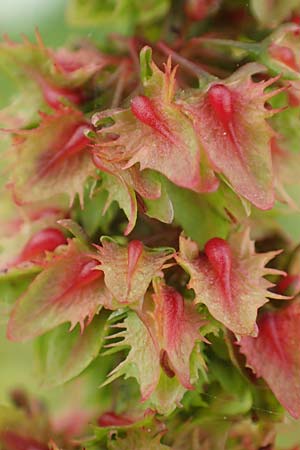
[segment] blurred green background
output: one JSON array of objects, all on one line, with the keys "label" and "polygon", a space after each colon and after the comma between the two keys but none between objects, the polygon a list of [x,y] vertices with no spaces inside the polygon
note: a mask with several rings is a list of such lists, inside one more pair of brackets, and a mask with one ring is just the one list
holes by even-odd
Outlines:
[{"label": "blurred green background", "polygon": [[[0,25],[1,35],[7,34],[13,40],[20,40],[21,34],[25,34],[30,40],[34,40],[35,27],[38,28],[46,45],[56,47],[62,46],[67,38],[71,38],[73,34],[72,30],[67,27],[65,20],[65,12],[66,0],[0,0]],[[53,408],[58,403],[57,399],[70,388],[68,387],[61,388],[49,391],[42,390],[39,385],[36,373],[34,351],[31,343],[19,344],[15,344],[6,340],[4,323],[6,318],[0,317],[0,404],[7,404],[9,400],[8,392],[17,387],[24,387],[34,394],[46,399],[48,404]],[[6,74],[0,71],[0,107],[9,103],[9,99],[13,94],[16,88],[14,82]]]},{"label": "blurred green background", "polygon": [[[26,34],[31,40],[34,36],[35,27],[37,26],[46,44],[52,46],[61,46],[71,31],[67,28],[64,17],[65,13],[66,0],[0,0],[0,25],[1,35],[6,34],[13,40],[20,40],[21,34]],[[14,88],[13,82],[1,72],[0,74],[0,105],[6,104]]]}]

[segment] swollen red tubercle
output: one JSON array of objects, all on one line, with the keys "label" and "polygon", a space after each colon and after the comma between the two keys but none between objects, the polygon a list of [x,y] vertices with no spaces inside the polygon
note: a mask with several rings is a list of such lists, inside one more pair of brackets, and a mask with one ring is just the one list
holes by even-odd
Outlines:
[{"label": "swollen red tubercle", "polygon": [[27,243],[22,251],[18,262],[28,261],[33,259],[41,255],[47,251],[52,251],[60,245],[66,244],[66,239],[62,232],[55,228],[47,228],[40,231],[33,235]]},{"label": "swollen red tubercle", "polygon": [[100,427],[122,426],[127,426],[132,424],[133,420],[130,419],[125,416],[121,415],[117,415],[116,413],[112,412],[106,412],[100,416],[97,422]]},{"label": "swollen red tubercle", "polygon": [[208,100],[218,119],[221,123],[226,131],[229,132],[229,126],[233,120],[233,107],[232,96],[231,92],[225,85],[219,84],[213,84],[208,91],[207,96],[208,94]]},{"label": "swollen red tubercle", "polygon": [[74,104],[79,105],[84,101],[84,97],[82,91],[74,89],[70,89],[61,87],[54,86],[47,82],[40,76],[36,76],[37,81],[42,91],[44,98],[48,105],[55,109],[59,109],[62,105],[62,101],[64,98]]},{"label": "swollen red tubercle", "polygon": [[220,238],[213,238],[206,243],[204,251],[211,265],[221,284],[225,296],[229,303],[230,303],[232,299],[231,282],[232,258],[232,253],[230,248],[227,242]]},{"label": "swollen red tubercle", "polygon": [[94,269],[99,265],[98,261],[94,260],[95,259],[90,259],[90,260],[84,263],[81,268],[77,276],[76,280],[76,284],[73,288],[79,288],[92,282],[103,276],[103,272],[100,270]]},{"label": "swollen red tubercle", "polygon": [[300,70],[296,60],[294,52],[289,48],[284,46],[280,46],[276,44],[272,43],[269,47],[269,52],[272,57],[278,60],[295,71],[299,71]]},{"label": "swollen red tubercle", "polygon": [[130,284],[130,280],[133,274],[138,261],[143,251],[143,246],[142,242],[137,240],[132,240],[128,245],[128,284]]},{"label": "swollen red tubercle", "polygon": [[168,286],[164,286],[161,293],[162,297],[162,307],[163,317],[165,324],[165,329],[167,333],[169,341],[174,342],[174,339],[179,331],[178,326],[181,322],[183,318],[184,312],[184,302],[182,296],[174,289]]},{"label": "swollen red tubercle", "polygon": [[56,145],[57,151],[52,150],[43,154],[43,157],[40,162],[40,168],[38,172],[38,176],[41,177],[47,174],[47,172],[53,168],[56,164],[82,151],[89,143],[89,139],[85,136],[84,132],[89,126],[85,123],[80,123],[73,129],[67,138],[67,140],[64,136],[62,142],[58,142]]},{"label": "swollen red tubercle", "polygon": [[162,121],[157,112],[151,100],[147,97],[142,95],[134,98],[131,102],[131,110],[138,120],[139,120],[146,125],[150,126],[154,130],[156,131],[164,137],[170,140],[170,133],[166,125]]},{"label": "swollen red tubercle", "polygon": [[48,445],[44,444],[33,439],[29,437],[19,435],[12,431],[5,431],[1,434],[1,438],[7,450],[46,450],[49,448]]}]

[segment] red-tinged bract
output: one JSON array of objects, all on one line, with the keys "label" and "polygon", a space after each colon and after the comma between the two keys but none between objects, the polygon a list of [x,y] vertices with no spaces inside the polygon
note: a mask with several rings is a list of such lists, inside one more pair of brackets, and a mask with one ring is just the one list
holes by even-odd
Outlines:
[{"label": "red-tinged bract", "polygon": [[266,264],[277,255],[278,251],[260,254],[255,252],[253,243],[249,237],[249,230],[244,232],[233,234],[228,242],[219,238],[214,238],[207,242],[204,251],[197,255],[193,252],[188,252],[188,247],[195,245],[182,237],[181,250],[177,258],[178,263],[187,271],[190,276],[189,288],[194,289],[196,295],[195,303],[205,303],[212,316],[238,335],[257,335],[256,317],[258,309],[266,303],[270,297],[279,299],[286,298],[267,289],[274,285],[263,277],[269,274],[282,274],[278,270],[266,268]]},{"label": "red-tinged bract", "polygon": [[217,173],[223,174],[237,193],[247,199],[257,207],[264,210],[272,208],[274,201],[272,163],[270,142],[273,132],[266,120],[272,115],[272,110],[266,108],[265,103],[273,94],[264,92],[276,79],[254,83],[251,78],[254,73],[261,70],[261,66],[251,64],[240,69],[227,79],[221,82],[210,84],[206,91],[192,94],[180,101],[182,108],[193,122],[198,138],[202,145],[212,169]]},{"label": "red-tinged bract", "polygon": [[66,239],[62,232],[57,229],[53,228],[45,228],[33,235],[27,243],[23,249],[19,258],[21,262],[22,261],[32,260],[48,251],[49,252],[53,251],[60,245],[66,244]]},{"label": "red-tinged bract", "polygon": [[[159,411],[163,412],[172,411],[175,406],[175,402],[180,400],[186,388],[192,389],[190,368],[191,355],[198,341],[203,340],[199,330],[204,323],[203,319],[192,304],[186,301],[175,289],[168,286],[160,279],[155,279],[153,300],[154,310],[150,309],[148,300],[139,313],[140,318],[132,313],[119,328],[126,328],[112,337],[122,338],[124,340],[107,345],[112,348],[125,345],[131,347],[126,359],[110,373],[106,384],[123,375],[135,377],[139,383],[143,402],[150,398],[151,404]],[[165,377],[172,382],[169,387],[167,382],[162,381]],[[161,381],[164,387],[162,393],[160,385]],[[170,398],[168,398],[168,389]]]},{"label": "red-tinged bract", "polygon": [[159,249],[152,249],[145,247],[141,242],[136,240],[132,241],[126,246],[122,246],[113,241],[104,238],[102,241],[102,247],[97,246],[98,252],[97,259],[100,264],[99,268],[103,271],[105,283],[119,307],[128,304],[138,304],[142,302],[149,285],[154,277],[159,275],[166,261],[172,257],[172,249],[165,248]]},{"label": "red-tinged bract", "polygon": [[71,205],[77,192],[82,199],[84,183],[89,176],[95,175],[95,167],[91,159],[88,148],[89,140],[84,133],[89,127],[81,112],[68,107],[64,107],[52,115],[43,115],[41,124],[36,128],[26,131],[16,131],[17,141],[10,150],[9,157],[12,169],[11,184],[16,201],[21,204],[26,204],[49,199],[59,195],[67,194]]},{"label": "red-tinged bract", "polygon": [[78,322],[83,331],[86,319],[88,324],[104,304],[111,302],[111,296],[104,284],[103,273],[97,269],[98,262],[90,254],[90,249],[79,241],[72,239],[64,251],[54,256],[46,263],[43,271],[36,277],[27,290],[16,303],[12,312],[7,331],[9,339],[17,341],[23,341],[45,333],[62,323],[70,322],[73,329]]},{"label": "red-tinged bract", "polygon": [[300,303],[296,300],[285,308],[278,311],[269,311],[264,313],[258,321],[259,335],[255,338],[247,337],[243,337],[239,343],[241,352],[246,356],[247,364],[254,372],[259,377],[263,377],[280,402],[295,419],[300,417],[300,361],[299,338]]},{"label": "red-tinged bract", "polygon": [[149,215],[149,204],[154,201],[161,202],[163,214],[159,214],[159,212],[154,210],[153,216],[167,223],[171,223],[173,219],[173,209],[168,197],[164,195],[163,189],[160,181],[155,173],[149,170],[140,171],[137,164],[126,170],[122,170],[122,165],[117,162],[114,163],[98,156],[94,152],[93,157],[94,164],[105,173],[101,175],[102,181],[102,188],[108,192],[108,196],[104,211],[104,213],[113,201],[117,201],[120,207],[124,212],[128,219],[128,224],[124,232],[126,236],[132,231],[136,223],[138,211],[138,196],[142,199],[143,205],[143,212]]},{"label": "red-tinged bract", "polygon": [[[65,243],[65,238],[63,234],[57,227],[57,220],[63,218],[67,213],[66,206],[66,202],[62,201],[46,202],[38,202],[25,208],[17,208],[12,202],[11,196],[6,193],[2,198],[2,217],[3,221],[0,222],[0,228],[2,235],[0,242],[1,247],[0,264],[0,270],[3,271],[27,263],[41,263],[45,256],[47,251],[53,251],[56,247]],[[14,208],[12,212],[11,209],[12,204]]]},{"label": "red-tinged bract", "polygon": [[[20,73],[23,78],[25,74],[25,86],[32,82],[36,84],[40,90],[44,103],[54,109],[58,109],[65,103],[76,105],[82,104],[87,98],[88,88],[87,83],[94,75],[98,73],[106,67],[117,63],[117,58],[105,55],[91,45],[74,50],[61,48],[55,51],[45,46],[38,32],[36,32],[36,39],[37,43],[31,43],[24,35],[21,43],[11,41],[6,35],[4,41],[0,45],[1,63],[6,65],[7,68],[13,72]],[[42,106],[42,100],[39,105]]]},{"label": "red-tinged bract", "polygon": [[[171,373],[176,374],[182,385],[187,389],[193,389],[190,379],[190,358],[196,342],[202,338],[199,332],[200,327],[205,324],[200,314],[198,314],[194,305],[188,302],[173,288],[160,281],[156,281],[154,287],[155,291],[153,298],[155,304],[153,328],[156,329],[157,337],[161,350],[159,355],[166,354],[163,358],[167,365]],[[166,372],[166,364],[161,365]]]},{"label": "red-tinged bract", "polygon": [[99,130],[100,143],[96,146],[99,158],[121,162],[125,170],[139,163],[141,170],[148,168],[160,172],[177,185],[199,192],[208,192],[216,190],[218,186],[218,181],[208,167],[191,121],[176,103],[174,98],[175,94],[175,68],[172,72],[170,59],[163,74],[152,61],[151,66],[153,81],[145,81],[145,93],[152,93],[151,97],[143,95],[133,98],[130,109],[107,111],[94,116],[94,124],[109,117],[114,120],[111,125]]}]

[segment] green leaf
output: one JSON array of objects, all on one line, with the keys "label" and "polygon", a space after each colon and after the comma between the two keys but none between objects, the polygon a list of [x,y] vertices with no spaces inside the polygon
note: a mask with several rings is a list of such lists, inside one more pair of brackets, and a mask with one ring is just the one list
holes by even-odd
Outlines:
[{"label": "green leaf", "polygon": [[114,203],[105,209],[105,206],[107,202],[108,194],[102,188],[99,192],[94,192],[96,193],[91,196],[85,194],[83,210],[79,205],[76,214],[77,219],[82,225],[89,237],[93,237],[101,232],[107,234],[111,223],[115,217],[117,212],[117,207]]},{"label": "green leaf", "polygon": [[101,0],[101,3],[97,0],[71,0],[68,5],[67,14],[68,21],[73,25],[83,27],[90,26],[101,27],[103,34],[114,33],[118,33],[127,35],[133,34],[135,26],[149,24],[159,19],[167,13],[170,2],[169,0],[145,0],[142,5],[138,0]]},{"label": "green leaf", "polygon": [[217,210],[209,203],[209,196],[214,194],[204,195],[198,194],[189,190],[180,188],[171,183],[167,182],[167,191],[174,208],[174,217],[175,223],[181,226],[187,235],[197,242],[201,246],[203,246],[207,240],[213,237],[220,237],[225,238],[230,230],[230,220],[219,214]]},{"label": "green leaf", "polygon": [[37,266],[32,266],[22,269],[11,269],[8,273],[0,274],[0,322],[4,320],[6,321],[14,303],[27,288],[36,276],[42,269]]},{"label": "green leaf", "polygon": [[160,374],[160,369],[158,351],[153,341],[149,332],[144,324],[134,312],[130,312],[124,322],[117,327],[126,329],[113,336],[124,339],[116,343],[110,344],[110,347],[117,347],[121,344],[122,348],[125,346],[130,348],[127,358],[123,361],[109,374],[108,378],[102,386],[104,386],[121,376],[125,375],[126,378],[131,377],[136,378],[140,387],[143,399],[148,398],[155,388],[158,382]]},{"label": "green leaf", "polygon": [[265,0],[250,0],[250,7],[254,15],[261,24],[265,26],[274,27],[279,24],[291,15],[293,11],[300,8],[300,0],[271,0],[273,1]]},{"label": "green leaf", "polygon": [[161,194],[159,198],[155,199],[150,199],[144,198],[143,200],[145,204],[146,208],[146,215],[150,217],[158,220],[165,223],[172,223],[174,216],[174,211],[172,203],[167,191],[166,187],[163,181],[163,176],[155,172],[151,172],[153,178],[159,180],[161,184]]},{"label": "green leaf", "polygon": [[[234,366],[228,362],[215,357],[210,359],[208,370],[210,374],[218,380],[225,393],[218,396],[213,403],[212,408],[218,411],[218,414],[227,414],[229,415],[244,414],[251,409],[253,401],[250,386]],[[223,401],[225,397],[227,401]]]},{"label": "green leaf", "polygon": [[161,439],[161,434],[154,436],[146,428],[141,430],[128,432],[126,438],[118,438],[115,440],[111,440],[108,445],[108,450],[168,450],[172,449],[168,446],[164,445],[160,443]]},{"label": "green leaf", "polygon": [[102,346],[104,338],[107,332],[107,325],[106,323],[109,312],[102,310],[85,329],[81,334],[79,324],[70,332],[68,324],[63,324],[37,339],[37,351],[39,368],[42,384],[49,387],[65,383],[79,374],[91,363],[98,354]]}]

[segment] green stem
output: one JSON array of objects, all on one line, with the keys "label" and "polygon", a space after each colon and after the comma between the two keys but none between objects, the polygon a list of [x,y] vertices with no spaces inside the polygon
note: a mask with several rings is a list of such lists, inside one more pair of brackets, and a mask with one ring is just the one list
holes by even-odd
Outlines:
[{"label": "green stem", "polygon": [[162,51],[165,55],[171,56],[173,61],[178,64],[187,71],[198,78],[201,85],[201,79],[204,84],[214,81],[218,78],[210,74],[203,69],[198,65],[192,62],[171,49],[163,42],[157,43],[157,48]]},{"label": "green stem", "polygon": [[196,41],[202,43],[215,45],[234,48],[246,51],[246,52],[258,55],[260,53],[261,49],[261,45],[260,43],[250,42],[243,42],[226,39],[200,37],[193,40],[194,42]]}]

